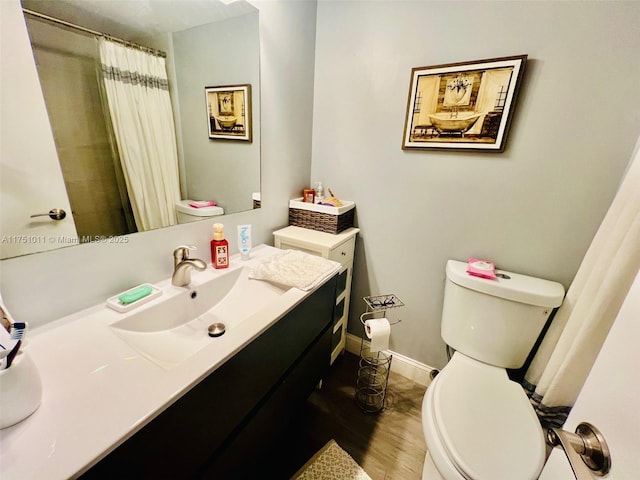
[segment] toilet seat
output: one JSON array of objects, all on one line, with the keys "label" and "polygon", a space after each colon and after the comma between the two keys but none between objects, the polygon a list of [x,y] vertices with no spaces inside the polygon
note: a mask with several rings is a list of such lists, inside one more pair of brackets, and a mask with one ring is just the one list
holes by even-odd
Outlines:
[{"label": "toilet seat", "polygon": [[438,469],[445,479],[499,480],[521,480],[537,478],[544,464],[545,448],[543,433],[534,411],[521,386],[509,380],[504,369],[474,360],[457,351],[450,361],[428,388],[423,407],[423,420],[428,448]]}]

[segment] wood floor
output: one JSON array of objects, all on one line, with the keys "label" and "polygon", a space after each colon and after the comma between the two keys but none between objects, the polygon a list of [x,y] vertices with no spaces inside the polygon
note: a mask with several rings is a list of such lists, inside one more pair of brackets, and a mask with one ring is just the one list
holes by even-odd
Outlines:
[{"label": "wood floor", "polygon": [[354,400],[355,385],[359,357],[346,353],[336,360],[322,388],[312,394],[297,423],[296,445],[292,447],[293,454],[292,465],[296,465],[290,473],[294,472],[332,438],[357,461],[373,480],[420,480],[426,450],[421,423],[421,406],[426,387],[417,384],[399,375],[392,373],[389,381],[386,406],[380,413],[364,414]]}]

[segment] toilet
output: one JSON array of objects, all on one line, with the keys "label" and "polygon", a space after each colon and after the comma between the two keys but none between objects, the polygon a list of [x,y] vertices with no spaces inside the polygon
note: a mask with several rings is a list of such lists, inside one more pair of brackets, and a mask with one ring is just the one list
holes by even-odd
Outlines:
[{"label": "toilet", "polygon": [[499,270],[499,277],[493,280],[468,275],[466,262],[449,260],[447,264],[444,302],[441,323],[441,334],[444,341],[455,350],[450,360],[428,387],[422,406],[422,420],[427,449],[422,480],[520,480],[537,479],[545,461],[545,443],[542,429],[535,413],[522,387],[508,378],[506,368],[520,368],[524,363],[552,310],[561,304],[564,296],[564,287],[559,283]]},{"label": "toilet", "polygon": [[219,216],[224,214],[224,209],[219,206],[213,206],[196,208],[189,205],[192,200],[181,200],[176,203],[176,211],[178,223],[182,224],[202,220],[207,218]]}]

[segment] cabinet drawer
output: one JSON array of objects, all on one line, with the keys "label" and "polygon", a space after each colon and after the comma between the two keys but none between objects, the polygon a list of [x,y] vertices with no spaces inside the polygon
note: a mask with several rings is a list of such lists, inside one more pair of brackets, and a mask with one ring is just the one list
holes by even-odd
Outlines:
[{"label": "cabinet drawer", "polygon": [[337,280],[336,293],[336,297],[338,297],[346,290],[348,279],[349,274],[349,270],[348,268],[344,268],[338,275]]},{"label": "cabinet drawer", "polygon": [[340,321],[343,316],[345,312],[345,299],[343,298],[336,306],[334,312],[333,325],[334,325]]},{"label": "cabinet drawer", "polygon": [[333,332],[331,342],[331,351],[333,352],[338,345],[339,345],[342,338],[343,329],[341,328],[340,327],[337,331]]},{"label": "cabinet drawer", "polygon": [[329,254],[329,259],[339,262],[344,265],[348,264],[352,261],[354,254],[355,240],[355,236],[332,250]]}]

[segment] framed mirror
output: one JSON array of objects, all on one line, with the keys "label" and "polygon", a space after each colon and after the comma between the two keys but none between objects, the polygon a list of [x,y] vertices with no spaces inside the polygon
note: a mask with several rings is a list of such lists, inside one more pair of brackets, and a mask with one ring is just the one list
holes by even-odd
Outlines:
[{"label": "framed mirror", "polygon": [[[260,78],[259,11],[244,0],[227,4],[217,0],[184,1],[122,0],[61,0],[54,2],[39,0],[22,0],[22,8],[41,15],[26,13],[25,18],[54,139],[70,207],[68,218],[75,224],[76,238],[58,238],[57,245],[42,250],[94,241],[166,226],[205,219],[252,209],[260,206]],[[153,194],[142,188],[142,197],[136,197],[132,183],[146,184],[146,174],[131,179],[122,159],[125,155],[116,136],[113,117],[99,72],[104,69],[96,39],[104,34],[136,49],[146,49],[162,58],[165,62],[175,135],[176,193],[169,202],[176,218],[164,224],[143,225],[137,214],[137,203],[153,210]],[[212,85],[237,85],[250,85],[252,114],[252,142],[238,142],[210,139],[208,135],[210,120],[205,97],[205,87]],[[33,252],[14,249],[2,253],[2,259]],[[45,215],[31,220],[29,224],[52,221]],[[12,236],[30,232],[10,231]],[[19,201],[20,190],[11,194]],[[149,163],[157,159],[151,154]],[[163,146],[162,151],[173,148]]]}]

